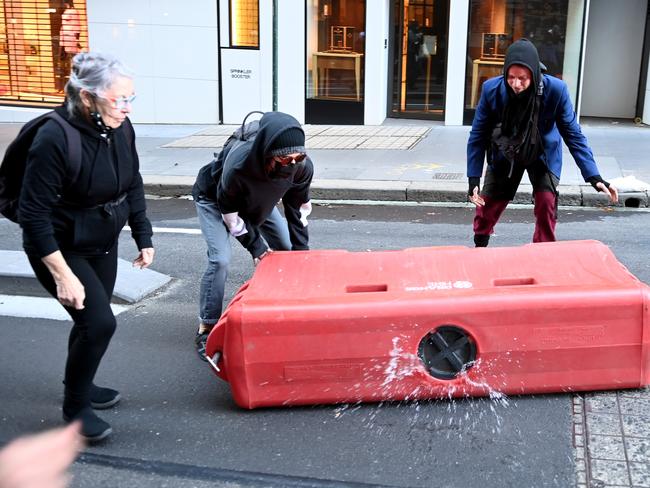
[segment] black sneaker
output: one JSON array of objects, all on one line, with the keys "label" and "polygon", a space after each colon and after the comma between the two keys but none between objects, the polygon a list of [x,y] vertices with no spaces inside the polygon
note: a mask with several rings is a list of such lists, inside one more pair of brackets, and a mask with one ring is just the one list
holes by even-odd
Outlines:
[{"label": "black sneaker", "polygon": [[118,391],[108,388],[100,387],[92,383],[90,391],[90,402],[93,409],[99,410],[108,409],[114,406],[121,400],[121,396]]},{"label": "black sneaker", "polygon": [[82,425],[81,434],[88,443],[96,443],[103,440],[112,433],[112,429],[110,425],[96,415],[90,407],[86,407],[74,415],[67,415],[64,411],[63,418],[65,422],[70,423],[76,420],[81,420]]},{"label": "black sneaker", "polygon": [[196,350],[200,359],[207,362],[207,359],[205,354],[206,350],[206,344],[210,331],[205,331],[207,332],[201,333],[197,332],[194,340],[195,344]]}]

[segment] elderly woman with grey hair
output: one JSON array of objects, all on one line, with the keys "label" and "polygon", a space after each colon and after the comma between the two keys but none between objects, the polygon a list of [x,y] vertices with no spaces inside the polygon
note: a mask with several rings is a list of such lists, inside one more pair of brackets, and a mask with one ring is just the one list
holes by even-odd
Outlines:
[{"label": "elderly woman with grey hair", "polygon": [[[95,414],[94,410],[113,407],[120,399],[119,391],[94,385],[95,374],[116,328],[116,320],[110,305],[117,271],[118,237],[127,221],[139,252],[132,265],[142,268],[149,266],[153,260],[152,229],[146,214],[146,207],[133,128],[128,118],[135,95],[132,75],[116,58],[98,53],[79,53],[73,59],[72,71],[66,87],[66,103],[54,111],[66,121],[48,120],[39,128],[29,151],[19,204],[19,220],[23,230],[23,246],[38,280],[65,308],[74,323],[70,333],[64,383],[63,417],[66,422],[81,420],[83,437],[92,442],[104,439],[112,432],[110,425]],[[74,141],[67,141],[62,123],[67,123],[80,134],[81,165],[77,176],[72,176],[67,163]]]}]

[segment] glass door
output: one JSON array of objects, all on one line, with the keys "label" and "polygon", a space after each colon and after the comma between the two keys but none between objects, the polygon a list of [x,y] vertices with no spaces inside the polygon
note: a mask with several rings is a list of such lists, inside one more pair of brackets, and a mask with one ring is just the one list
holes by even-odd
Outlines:
[{"label": "glass door", "polygon": [[391,99],[390,116],[442,120],[444,116],[449,12],[449,0],[394,0],[392,11],[393,47],[391,87]]}]

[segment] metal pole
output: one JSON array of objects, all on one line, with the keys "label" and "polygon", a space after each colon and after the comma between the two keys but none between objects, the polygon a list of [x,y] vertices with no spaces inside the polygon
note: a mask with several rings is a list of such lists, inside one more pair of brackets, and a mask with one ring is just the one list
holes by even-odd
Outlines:
[{"label": "metal pole", "polygon": [[272,107],[273,111],[277,111],[278,107],[278,0],[273,0],[273,44],[272,81]]}]

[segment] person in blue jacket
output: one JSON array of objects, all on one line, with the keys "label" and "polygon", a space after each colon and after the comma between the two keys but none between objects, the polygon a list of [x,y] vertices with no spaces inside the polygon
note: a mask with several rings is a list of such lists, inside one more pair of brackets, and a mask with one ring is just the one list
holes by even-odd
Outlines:
[{"label": "person in blue jacket", "polygon": [[[557,218],[558,187],[562,166],[562,139],[566,143],[585,180],[597,190],[606,194],[613,203],[618,201],[618,190],[601,177],[588,143],[577,121],[566,83],[557,78],[542,74],[542,67],[535,44],[526,39],[519,39],[511,45],[506,53],[503,75],[487,80],[482,87],[482,92],[475,114],[467,145],[467,174],[469,182],[469,200],[477,206],[473,224],[474,242],[477,247],[486,247],[495,225],[508,204],[514,197],[524,172],[527,172],[533,188],[535,224],[533,242],[555,241],[555,229]],[[488,165],[482,190],[480,184],[486,153]]]}]

